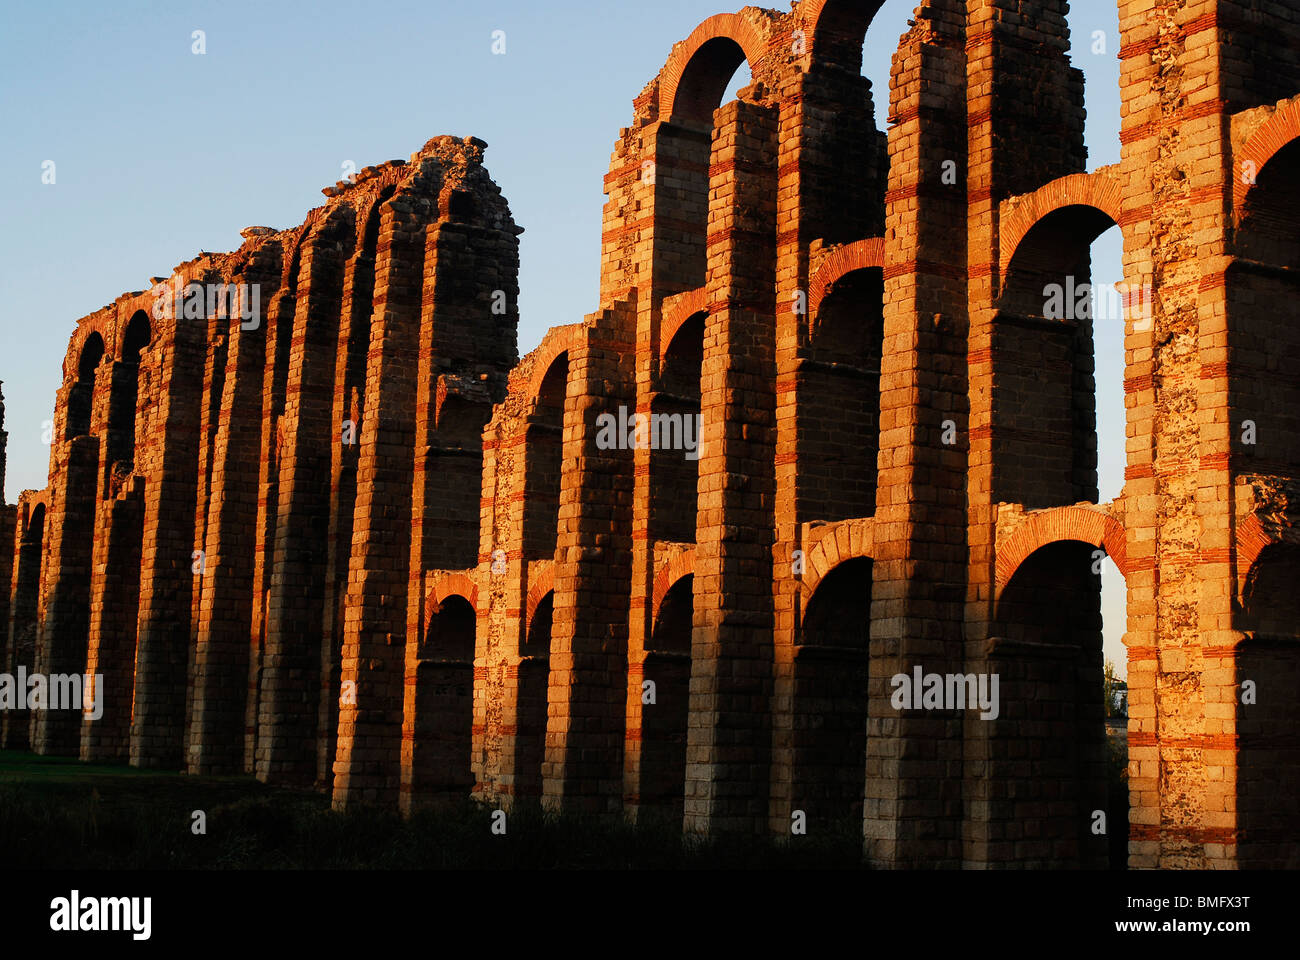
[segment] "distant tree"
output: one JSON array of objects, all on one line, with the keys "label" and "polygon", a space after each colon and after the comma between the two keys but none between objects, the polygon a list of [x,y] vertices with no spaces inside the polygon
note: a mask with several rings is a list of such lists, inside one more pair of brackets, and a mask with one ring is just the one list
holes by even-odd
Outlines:
[{"label": "distant tree", "polygon": [[1106,659],[1104,669],[1104,692],[1105,714],[1107,718],[1118,717],[1127,719],[1127,701],[1117,701],[1117,692],[1126,691],[1126,683],[1118,677],[1115,665],[1111,660]]}]

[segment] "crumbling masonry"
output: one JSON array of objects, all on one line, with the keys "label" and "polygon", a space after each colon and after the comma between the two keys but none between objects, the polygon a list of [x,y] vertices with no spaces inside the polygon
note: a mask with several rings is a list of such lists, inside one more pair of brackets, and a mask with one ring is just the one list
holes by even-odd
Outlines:
[{"label": "crumbling masonry", "polygon": [[[1070,66],[1066,0],[931,0],[920,7],[893,60],[885,134],[874,130],[871,87],[860,74],[863,38],[880,1],[804,0],[787,13],[750,8],[701,23],[638,97],[606,178],[599,310],[516,357],[517,233],[475,140],[434,139],[409,162],[365,169],[292,231],[249,228],[237,253],[200,256],[154,284],[224,291],[156,318],[159,289],[125,295],[77,324],[56,403],[48,488],[0,511],[8,669],[103,674],[105,710],[98,720],[72,712],[3,713],[4,746],[322,787],[340,808],[364,802],[416,807],[470,794],[505,809],[530,800],[578,813],[674,817],[692,832],[817,833],[849,821],[875,866],[1106,866],[1112,838],[1095,832],[1095,811],[1110,811],[1133,867],[1300,866],[1300,169],[1300,11],[1273,0],[1120,0],[1121,163],[1087,172],[1081,73]],[[1088,283],[1090,243],[1116,224],[1124,238],[1126,485],[1114,502],[1098,501],[1093,332],[1090,315],[1049,311],[1047,291]],[[1129,796],[1124,810],[1107,805],[1098,575],[1103,552],[1128,582]],[[897,706],[895,676],[917,672],[999,678],[997,716],[949,701]],[[747,60],[754,82],[722,105],[731,75]]]}]

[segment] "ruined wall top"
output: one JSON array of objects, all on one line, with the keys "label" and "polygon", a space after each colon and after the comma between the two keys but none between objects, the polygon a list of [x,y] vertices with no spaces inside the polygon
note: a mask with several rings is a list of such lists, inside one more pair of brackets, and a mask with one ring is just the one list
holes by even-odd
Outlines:
[{"label": "ruined wall top", "polygon": [[141,309],[155,319],[158,299],[168,291],[177,292],[190,283],[237,283],[255,263],[279,262],[281,286],[294,283],[301,247],[319,227],[345,220],[360,232],[376,205],[386,202],[419,202],[436,204],[436,219],[473,222],[485,228],[518,236],[524,229],[516,225],[502,192],[482,164],[487,143],[475,137],[438,136],[431,139],[406,160],[396,159],[362,168],[349,178],[322,188],[327,202],[310,210],[300,225],[284,229],[253,225],[240,231],[244,243],[229,253],[204,252],[175,266],[167,276],[150,277],[148,288],[124,293],[105,306],[78,319],[62,368],[65,386],[76,378],[84,344],[94,332],[102,336],[105,359],[120,357],[128,323]]}]

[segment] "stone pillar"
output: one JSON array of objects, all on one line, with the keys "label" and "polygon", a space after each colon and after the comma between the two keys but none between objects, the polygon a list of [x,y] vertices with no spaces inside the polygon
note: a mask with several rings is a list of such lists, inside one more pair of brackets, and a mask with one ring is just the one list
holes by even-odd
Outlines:
[{"label": "stone pillar", "polygon": [[370,357],[367,369],[366,404],[359,436],[358,486],[341,659],[341,681],[355,696],[341,699],[332,801],[337,809],[366,803],[397,806],[399,797],[408,592],[417,388],[422,366],[418,363],[426,226],[433,217],[433,201],[427,197],[399,193],[388,205],[381,220]]},{"label": "stone pillar", "polygon": [[384,201],[394,190],[388,187],[359,210],[359,241],[346,267],[343,285],[340,336],[335,362],[331,421],[336,432],[331,445],[331,474],[320,675],[320,697],[317,726],[317,786],[332,789],[333,764],[337,742],[340,681],[340,659],[344,628],[343,624],[357,490],[357,473],[360,450],[359,433],[364,418],[367,365],[373,312],[377,245]]},{"label": "stone pillar", "polygon": [[433,569],[464,570],[471,579],[478,559],[483,431],[494,401],[504,394],[507,370],[517,357],[517,241],[513,231],[494,230],[463,219],[462,208],[473,208],[468,195],[445,187],[441,200],[442,216],[427,232],[419,355],[432,361],[419,370],[415,408],[414,464],[401,767],[401,805],[406,812],[430,801],[457,801],[472,789],[471,755],[458,753],[463,732],[472,734],[472,704],[461,699],[460,689],[472,696],[474,665],[437,646],[438,638],[428,638],[427,572]]},{"label": "stone pillar", "polygon": [[[250,642],[254,596],[254,572],[259,476],[249,466],[257,461],[263,432],[263,392],[269,330],[264,316],[259,315],[245,327],[242,310],[236,310],[228,325],[224,375],[216,409],[221,411],[212,447],[211,492],[200,548],[202,564],[197,580],[198,614],[195,623],[194,669],[186,767],[193,774],[231,774],[244,772],[244,728],[247,706]],[[272,303],[280,275],[280,249],[277,242],[264,249],[241,280],[258,286],[258,305]]]},{"label": "stone pillar", "polygon": [[124,761],[129,758],[130,732],[134,685],[143,508],[144,480],[136,477],[121,494],[105,502],[95,546],[97,574],[91,612],[86,672],[96,685],[95,695],[102,711],[98,719],[90,711],[82,717],[80,757],[84,760]]},{"label": "stone pillar", "polygon": [[[7,448],[8,432],[3,429],[4,419],[3,391],[0,391],[0,504],[4,504],[4,487],[7,459]],[[4,383],[0,380],[0,386]]]},{"label": "stone pillar", "polygon": [[[776,229],[776,415],[774,585],[774,695],[772,699],[772,761],[770,827],[776,835],[788,835],[796,799],[794,795],[795,647],[800,639],[801,573],[809,548],[802,540],[802,525],[805,521],[836,519],[807,509],[810,471],[800,466],[824,455],[826,444],[842,441],[839,437],[826,438],[824,428],[801,423],[820,396],[808,396],[823,386],[808,374],[811,315],[810,291],[811,247],[854,242],[883,233],[885,178],[884,136],[874,129],[871,86],[855,66],[815,54],[809,70],[790,73],[781,92]],[[871,516],[873,504],[864,508],[860,516]]]},{"label": "stone pillar", "polygon": [[[1106,805],[1099,761],[1103,744],[1100,709],[1101,659],[1099,632],[1081,642],[1040,631],[1028,641],[1010,635],[999,621],[994,571],[998,501],[1015,500],[1037,508],[1097,498],[1090,328],[1013,317],[1004,296],[1009,278],[1000,274],[1000,202],[1084,169],[1082,74],[1070,66],[1066,2],[1044,2],[1013,25],[1010,3],[970,3],[966,40],[966,86],[968,93],[967,250],[970,314],[968,358],[970,408],[968,470],[970,568],[964,671],[998,676],[1001,704],[998,720],[984,720],[976,710],[964,715],[968,818],[961,848],[963,864],[982,867],[1018,861],[1030,866],[1067,862],[1077,866],[1104,866],[1106,842],[1090,833],[1091,810]],[[1060,381],[1052,370],[1053,390],[1071,397],[1064,434],[1035,433],[1012,412],[1034,403],[1033,363],[1018,347],[1048,340],[1080,367]],[[1038,756],[1034,743],[1044,723],[1076,723],[1067,758]],[[1084,567],[1070,572],[1086,578],[1091,616],[1100,615],[1100,584]],[[1026,443],[1055,459],[1050,470],[1024,464]],[[1042,288],[1032,292],[1041,304]]]},{"label": "stone pillar", "polygon": [[[24,512],[19,506],[3,506],[3,487],[0,485],[0,671],[13,675],[15,667],[15,647],[12,624],[13,603],[18,589],[18,577],[21,572],[22,555],[20,538]],[[18,714],[13,710],[0,711],[0,749],[8,749],[9,729],[12,723],[11,717]]]},{"label": "stone pillar", "polygon": [[244,718],[243,772],[256,773],[260,725],[262,676],[268,621],[271,580],[275,569],[274,553],[279,506],[280,471],[285,435],[283,424],[299,281],[304,250],[310,240],[310,226],[304,226],[286,240],[286,257],[278,294],[271,303],[268,311],[262,391],[263,411],[258,466],[258,488],[252,583],[252,601]]},{"label": "stone pillar", "polygon": [[147,436],[136,438],[134,472],[145,477],[134,705],[131,729],[130,759],[133,766],[180,770],[184,763],[184,732],[192,610],[194,529],[198,485],[195,468],[199,451],[199,429],[204,379],[206,321],[176,317],[154,326],[150,345],[140,360],[140,376],[150,378],[152,394],[141,399],[151,408]]},{"label": "stone pillar", "polygon": [[[633,288],[637,291],[637,327],[635,341],[635,412],[647,416],[662,410],[655,405],[661,386],[666,345],[661,338],[665,298],[704,291],[711,130],[694,128],[687,123],[648,119],[649,104],[638,100],[636,124],[620,140],[607,178],[606,245],[623,256],[607,256],[602,272],[602,304],[609,305]],[[696,502],[663,504],[654,501],[664,455],[643,447],[633,451],[631,615],[629,620],[624,789],[630,811],[635,814],[641,802],[643,708],[642,693],[647,649],[653,629],[653,588],[656,541],[672,539],[656,529],[655,516],[670,512],[690,521],[693,532]]]},{"label": "stone pillar", "polygon": [[354,211],[346,204],[338,204],[320,220],[303,248],[283,413],[279,421],[278,496],[258,706],[257,777],[263,781],[311,783],[316,775],[316,735],[325,572],[331,445],[340,441],[330,417],[344,271],[354,234]]},{"label": "stone pillar", "polygon": [[775,480],[775,238],[770,226],[775,222],[777,186],[777,109],[738,101],[716,110],[711,168],[717,174],[710,201],[707,299],[710,311],[704,337],[694,618],[684,826],[690,832],[757,832],[767,826],[773,653],[772,563]]},{"label": "stone pillar", "polygon": [[[7,432],[3,430],[5,412],[2,392],[0,392],[0,670],[12,674],[14,653],[11,625],[11,604],[16,588],[15,575],[20,562],[20,552],[14,541],[20,525],[20,511],[18,507],[6,506],[4,489],[6,460]],[[0,750],[6,746],[6,728],[9,724],[8,716],[11,711],[0,713]]]},{"label": "stone pillar", "polygon": [[[48,544],[45,606],[40,624],[35,671],[48,679],[54,674],[79,676],[85,671],[89,623],[93,540],[95,528],[99,438],[92,436],[79,436],[67,441],[61,472],[52,486],[46,534]],[[80,711],[68,709],[43,709],[33,713],[33,748],[40,754],[76,756],[79,750]]]},{"label": "stone pillar", "polygon": [[[41,598],[43,552],[47,511],[44,502],[30,500],[25,493],[20,499],[18,528],[15,532],[13,583],[7,627],[7,643],[2,670],[14,676],[19,666],[25,667],[30,674],[35,669]],[[28,749],[30,744],[31,715],[25,710],[0,712],[0,749]]]},{"label": "stone pillar", "polygon": [[627,637],[632,562],[631,513],[633,459],[631,450],[601,448],[599,416],[609,413],[617,420],[620,408],[630,409],[634,403],[632,347],[635,303],[622,303],[587,320],[581,335],[568,352],[569,382],[564,421],[564,443],[549,680],[547,738],[543,777],[543,802],[549,809],[613,815],[622,809],[624,720],[626,715]]},{"label": "stone pillar", "polygon": [[[215,470],[219,454],[219,433],[224,417],[231,413],[222,406],[231,347],[230,319],[221,310],[218,315],[207,318],[204,371],[199,422],[196,505],[191,554],[191,569],[194,579],[190,602],[190,638],[187,655],[187,691],[185,719],[184,763],[189,767],[195,709],[200,699],[193,694],[204,681],[199,680],[200,628],[203,582],[207,575],[209,533],[214,511],[214,496],[217,492]],[[222,270],[219,282],[225,282],[228,273]]]},{"label": "stone pillar", "polygon": [[484,430],[478,570],[480,589],[475,654],[471,769],[476,780],[472,791],[488,802],[508,804],[520,795],[520,778],[517,768],[520,652],[525,640],[525,574],[529,565],[523,561],[527,435],[526,412],[530,397],[520,388],[533,368],[536,350],[511,373],[511,389]]},{"label": "stone pillar", "polygon": [[[1178,4],[1161,0],[1121,0],[1122,161],[1127,227],[1146,247],[1125,252],[1125,280],[1131,286],[1150,283],[1151,320],[1129,327],[1125,345],[1129,459],[1126,474],[1128,575],[1130,868],[1220,868],[1239,864],[1240,743],[1251,721],[1243,719],[1237,686],[1247,638],[1234,626],[1233,469],[1248,468],[1240,421],[1253,416],[1239,392],[1251,360],[1250,341],[1226,305],[1225,276],[1233,228],[1226,219],[1237,175],[1226,114],[1296,93],[1295,14],[1278,6],[1262,12],[1253,4],[1208,0]],[[1228,23],[1242,23],[1248,33],[1225,32]],[[1251,66],[1239,62],[1249,43]]]}]

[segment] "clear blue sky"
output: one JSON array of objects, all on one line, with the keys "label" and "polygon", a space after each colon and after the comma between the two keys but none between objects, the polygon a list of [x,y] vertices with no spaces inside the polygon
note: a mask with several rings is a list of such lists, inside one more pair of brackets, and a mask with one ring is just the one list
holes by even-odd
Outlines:
[{"label": "clear blue sky", "polygon": [[[42,422],[50,418],[67,342],[77,319],[203,251],[233,250],[247,225],[290,227],[324,199],[318,190],[342,178],[346,161],[361,166],[407,156],[435,134],[475,135],[490,143],[485,162],[526,232],[522,237],[520,354],[535,346],[547,328],[579,319],[596,308],[602,185],[617,132],[631,120],[631,100],[662,66],[671,46],[707,16],[736,9],[713,0],[657,0],[652,5],[569,0],[549,3],[383,0],[367,3],[277,0],[6,3],[0,13],[0,128],[6,133],[0,168],[6,188],[0,198],[0,292],[5,308],[0,362],[10,435],[6,501],[46,483],[49,450],[42,442]],[[1075,1],[1073,59],[1088,79],[1090,166],[1119,161],[1118,42],[1115,4]],[[1117,325],[1097,330],[1103,499],[1119,493],[1123,474],[1122,332]],[[867,36],[864,70],[875,90],[878,124],[883,118],[891,56],[915,6],[914,0],[888,0]],[[1115,228],[1094,247],[1094,276],[1099,281],[1120,278],[1119,236]],[[1123,663],[1115,604],[1114,571],[1107,594],[1107,655]],[[494,30],[506,31],[506,55],[491,52]],[[1095,30],[1106,31],[1106,55],[1091,52]],[[192,54],[194,30],[205,31],[206,54]],[[54,160],[56,183],[42,184],[42,163]]]}]

